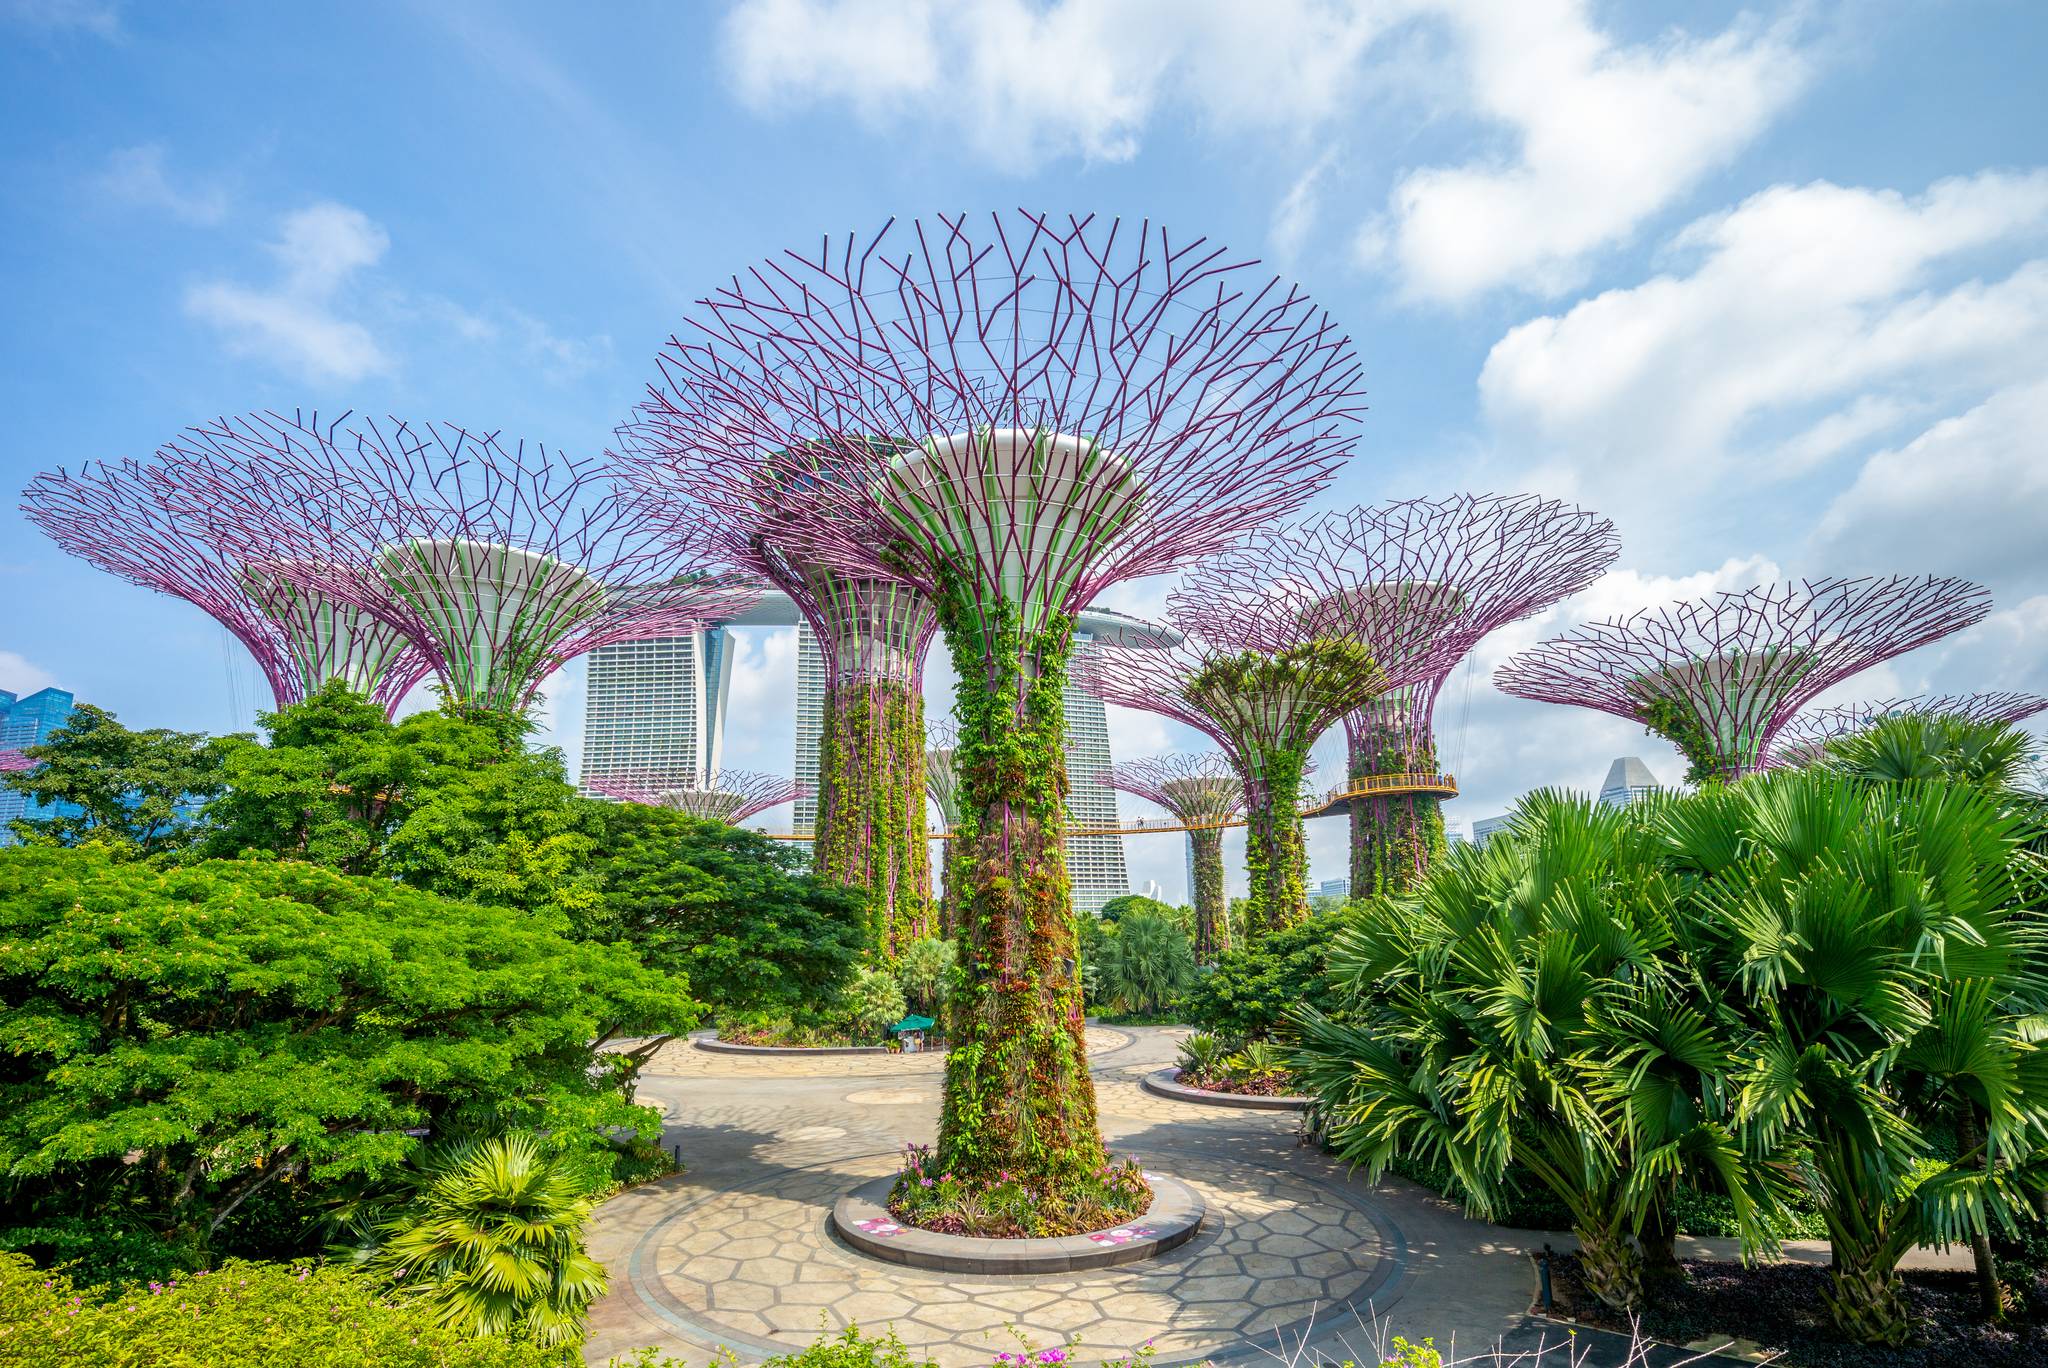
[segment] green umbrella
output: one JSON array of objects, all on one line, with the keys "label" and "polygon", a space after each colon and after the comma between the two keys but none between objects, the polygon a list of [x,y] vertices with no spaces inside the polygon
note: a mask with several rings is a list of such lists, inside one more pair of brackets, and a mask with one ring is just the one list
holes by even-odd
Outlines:
[{"label": "green umbrella", "polygon": [[932,1028],[936,1022],[931,1018],[918,1015],[908,1015],[903,1020],[889,1028],[891,1033],[899,1033],[907,1031],[923,1031]]}]

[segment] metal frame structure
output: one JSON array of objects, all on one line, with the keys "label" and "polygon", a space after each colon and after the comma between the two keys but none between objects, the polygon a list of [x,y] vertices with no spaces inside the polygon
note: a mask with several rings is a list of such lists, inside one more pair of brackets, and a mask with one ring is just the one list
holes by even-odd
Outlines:
[{"label": "metal frame structure", "polygon": [[1769,767],[1800,767],[1819,759],[1830,742],[1868,729],[1889,716],[1908,715],[1955,718],[1972,722],[2014,724],[2048,710],[2048,696],[2007,691],[1951,695],[1923,695],[1860,703],[1807,709],[1791,719],[1773,738],[1763,761]]},{"label": "metal frame structure", "polygon": [[278,576],[276,553],[246,554],[241,538],[218,535],[220,520],[183,510],[163,499],[163,464],[131,458],[39,474],[22,494],[26,517],[66,552],[131,583],[187,601],[207,613],[247,649],[266,679],[278,709],[301,701],[335,678],[394,712],[408,691],[431,671],[432,660],[391,626],[358,606]]},{"label": "metal frame structure", "polygon": [[[1174,601],[1187,622],[1211,635],[1246,630],[1245,604],[1273,594],[1280,640],[1292,640],[1297,630],[1287,615],[1329,606],[1335,629],[1352,632],[1390,674],[1408,674],[1405,662],[1419,656],[1432,662],[1426,673],[1345,714],[1349,777],[1360,795],[1350,806],[1352,896],[1406,891],[1446,847],[1440,799],[1456,789],[1440,771],[1434,732],[1434,708],[1444,682],[1483,637],[1589,586],[1610,568],[1621,548],[1612,521],[1559,501],[1533,495],[1456,495],[1435,499],[1412,499],[1334,512],[1293,525],[1256,532],[1237,548],[1193,567]],[[1419,776],[1414,783],[1391,782],[1400,776]]]},{"label": "metal frame structure", "polygon": [[1171,814],[1187,829],[1192,871],[1190,898],[1195,914],[1194,950],[1198,963],[1209,964],[1231,947],[1222,852],[1222,830],[1245,812],[1244,786],[1230,760],[1219,752],[1151,756],[1118,763],[1102,774],[1103,783],[1153,803]]},{"label": "metal frame structure", "polygon": [[1176,648],[1136,651],[1107,644],[1079,653],[1073,671],[1081,687],[1110,703],[1169,716],[1204,733],[1219,745],[1242,784],[1247,823],[1247,935],[1296,923],[1308,916],[1307,864],[1301,817],[1303,783],[1313,742],[1346,714],[1386,691],[1420,679],[1433,658],[1418,655],[1401,678],[1390,677],[1352,634],[1306,610],[1318,597],[1312,594],[1297,601],[1293,640],[1287,640],[1280,626],[1289,619],[1283,591],[1265,595],[1235,631],[1223,611],[1205,613],[1210,629],[1231,631],[1222,642],[1198,634],[1180,612],[1185,602],[1170,597],[1169,617],[1189,638]]},{"label": "metal frame structure", "polygon": [[789,550],[846,574],[907,580],[935,602],[959,678],[962,885],[957,895],[966,982],[954,998],[953,1054],[940,1125],[940,1163],[975,1183],[1006,1171],[1049,1193],[1087,1186],[1104,1159],[1086,1062],[1062,836],[1064,777],[1059,690],[1074,614],[1115,582],[1185,566],[1311,497],[1352,449],[1363,400],[1361,369],[1347,337],[1301,292],[1261,278],[1219,246],[1143,224],[1016,212],[889,224],[765,261],[711,295],[661,357],[662,381],[639,410],[629,447],[665,479],[734,523],[776,509],[799,540]]},{"label": "metal frame structure", "polygon": [[672,775],[645,773],[622,773],[593,778],[586,783],[591,791],[616,800],[673,809],[701,819],[736,825],[767,810],[809,795],[808,786],[774,774],[727,770],[714,773],[705,784],[677,783]]},{"label": "metal frame structure", "polygon": [[397,630],[431,661],[450,705],[516,712],[528,708],[544,678],[572,658],[608,643],[689,632],[742,611],[759,596],[760,586],[702,545],[635,521],[607,464],[448,425],[258,413],[186,430],[160,453],[161,500],[250,565],[308,592],[357,607]]},{"label": "metal frame structure", "polygon": [[1776,735],[1813,696],[1866,668],[1969,626],[1986,616],[1991,602],[1984,588],[1957,578],[1897,576],[1803,580],[1733,591],[1588,624],[1529,648],[1497,671],[1495,685],[1513,696],[1598,709],[1639,723],[1674,742],[1690,762],[1689,782],[1736,778],[1763,768]]}]

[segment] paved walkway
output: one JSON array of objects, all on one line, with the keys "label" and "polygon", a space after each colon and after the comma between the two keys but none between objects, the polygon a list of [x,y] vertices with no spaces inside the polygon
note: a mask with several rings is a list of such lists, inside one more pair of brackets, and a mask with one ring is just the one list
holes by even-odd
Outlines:
[{"label": "paved walkway", "polygon": [[[826,1330],[894,1328],[916,1354],[950,1368],[989,1364],[998,1350],[1071,1344],[1080,1363],[1123,1356],[1151,1338],[1159,1365],[1265,1357],[1311,1344],[1330,1358],[1374,1362],[1369,1320],[1470,1356],[1501,1342],[1511,1351],[1559,1341],[1560,1329],[1526,1316],[1535,1278],[1525,1250],[1574,1245],[1568,1234],[1508,1230],[1467,1219],[1454,1205],[1397,1178],[1372,1184],[1294,1137],[1298,1115],[1183,1104],[1141,1090],[1139,1079],[1173,1060],[1184,1029],[1092,1027],[1087,1035],[1102,1127],[1111,1149],[1196,1186],[1209,1206],[1203,1233],[1162,1259],[1094,1272],[1006,1279],[922,1272],[870,1260],[837,1243],[826,1230],[831,1203],[864,1180],[893,1171],[904,1144],[935,1139],[942,1055],[740,1056],[707,1052],[681,1042],[665,1048],[644,1071],[640,1097],[665,1109],[665,1145],[680,1146],[689,1171],[618,1195],[594,1219],[590,1247],[611,1271],[611,1292],[593,1311],[587,1355],[594,1363],[650,1344],[695,1362],[727,1349],[745,1363],[802,1348]],[[1581,1331],[1572,1357],[1588,1366],[1621,1361],[1622,1341]],[[1732,1257],[1734,1241],[1687,1241],[1682,1254]],[[1967,1251],[1919,1252],[1908,1262],[1967,1266]],[[1803,1241],[1787,1255],[1825,1261],[1826,1245]]]},{"label": "paved walkway", "polygon": [[622,1193],[598,1213],[590,1246],[612,1271],[612,1292],[595,1308],[587,1354],[594,1361],[651,1344],[693,1360],[725,1347],[747,1363],[794,1349],[849,1323],[896,1330],[917,1355],[950,1367],[987,1364],[1021,1335],[1039,1349],[1072,1342],[1080,1362],[1123,1356],[1151,1338],[1160,1364],[1253,1357],[1306,1340],[1333,1345],[1340,1333],[1364,1359],[1368,1340],[1357,1317],[1388,1315],[1400,1332],[1479,1349],[1506,1335],[1514,1343],[1535,1333],[1524,1315],[1532,1290],[1529,1266],[1512,1253],[1543,1238],[1468,1221],[1452,1206],[1398,1179],[1372,1185],[1295,1139],[1296,1116],[1180,1104],[1140,1090],[1138,1079],[1170,1062],[1185,1031],[1158,1028],[1091,1028],[1089,1042],[1103,1129],[1111,1149],[1195,1185],[1210,1206],[1203,1234],[1165,1258],[1117,1269],[1013,1279],[927,1273],[870,1261],[834,1241],[825,1228],[831,1202],[862,1180],[893,1171],[903,1144],[935,1138],[940,1056],[749,1057],[712,1054],[682,1043],[666,1048],[643,1073],[642,1097],[666,1108],[665,1144],[681,1146],[688,1173]]}]

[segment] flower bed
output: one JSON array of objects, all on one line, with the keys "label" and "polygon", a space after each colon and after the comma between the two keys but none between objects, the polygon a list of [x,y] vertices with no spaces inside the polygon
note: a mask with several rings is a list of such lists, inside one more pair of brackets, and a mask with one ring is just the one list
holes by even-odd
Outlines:
[{"label": "flower bed", "polygon": [[1080,1192],[1055,1196],[1040,1192],[1004,1172],[994,1184],[971,1184],[956,1174],[936,1172],[931,1147],[913,1145],[906,1148],[904,1165],[891,1190],[887,1204],[890,1215],[906,1226],[954,1236],[1019,1239],[1060,1237],[1117,1227],[1143,1214],[1152,1202],[1153,1193],[1135,1158],[1102,1166]]},{"label": "flower bed", "polygon": [[1291,1076],[1283,1072],[1240,1075],[1224,1072],[1196,1075],[1182,1069],[1175,1080],[1184,1085],[1212,1092],[1246,1096],[1267,1097],[1296,1095],[1296,1085]]},{"label": "flower bed", "polygon": [[[1739,1339],[1783,1355],[1781,1363],[1829,1368],[1932,1368],[1936,1365],[1969,1364],[1973,1368],[2028,1368],[2048,1362],[2048,1276],[2035,1269],[2020,1277],[2014,1265],[2000,1263],[2017,1303],[2003,1327],[1980,1322],[1975,1277],[1971,1271],[1908,1271],[1900,1274],[1916,1329],[1914,1344],[1898,1349],[1860,1345],[1845,1340],[1829,1318],[1824,1295],[1831,1282],[1827,1266],[1783,1262],[1752,1269],[1730,1262],[1687,1260],[1687,1279],[1658,1284],[1640,1312],[1640,1333],[1675,1344]],[[1586,1289],[1576,1255],[1560,1254],[1552,1258],[1552,1286],[1557,1314],[1627,1334],[1632,1328],[1627,1318],[1602,1303]]]}]

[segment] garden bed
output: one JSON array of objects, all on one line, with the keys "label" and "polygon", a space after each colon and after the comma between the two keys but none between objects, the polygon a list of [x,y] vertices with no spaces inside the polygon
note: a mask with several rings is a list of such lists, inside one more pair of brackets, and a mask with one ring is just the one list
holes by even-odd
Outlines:
[{"label": "garden bed", "polygon": [[1128,1223],[1103,1230],[1055,1238],[993,1238],[949,1235],[901,1224],[886,1208],[895,1177],[878,1178],[839,1198],[830,1220],[836,1236],[858,1252],[893,1263],[937,1271],[1015,1276],[1067,1272],[1126,1264],[1157,1257],[1187,1242],[1199,1231],[1207,1211],[1202,1198],[1190,1187],[1166,1176],[1147,1172],[1154,1198],[1147,1209]]},{"label": "garden bed", "polygon": [[[2033,1368],[2048,1362],[2048,1277],[2035,1273],[2024,1287],[2007,1286],[2020,1302],[2003,1327],[1988,1326],[1977,1319],[1977,1290],[1973,1271],[1912,1270],[1900,1274],[1917,1330],[1914,1345],[1901,1349],[1862,1346],[1842,1340],[1829,1318],[1824,1297],[1831,1275],[1825,1266],[1779,1262],[1752,1269],[1723,1261],[1685,1260],[1686,1280],[1656,1286],[1640,1317],[1640,1333],[1673,1344],[1741,1342],[1742,1348],[1783,1355],[1775,1362],[1830,1368]],[[1600,1302],[1585,1288],[1576,1254],[1551,1257],[1555,1315],[1626,1334],[1631,1328],[1626,1319]]]},{"label": "garden bed", "polygon": [[716,1033],[692,1036],[692,1045],[708,1052],[735,1054],[809,1056],[901,1053],[891,1047],[882,1045],[812,1045],[753,1043],[723,1039]]},{"label": "garden bed", "polygon": [[1145,1076],[1141,1081],[1146,1091],[1176,1100],[1204,1105],[1262,1110],[1303,1110],[1312,1099],[1304,1096],[1262,1092],[1250,1090],[1253,1085],[1243,1085],[1243,1090],[1227,1090],[1223,1088],[1196,1087],[1181,1081],[1182,1071],[1176,1067],[1170,1067]]}]

